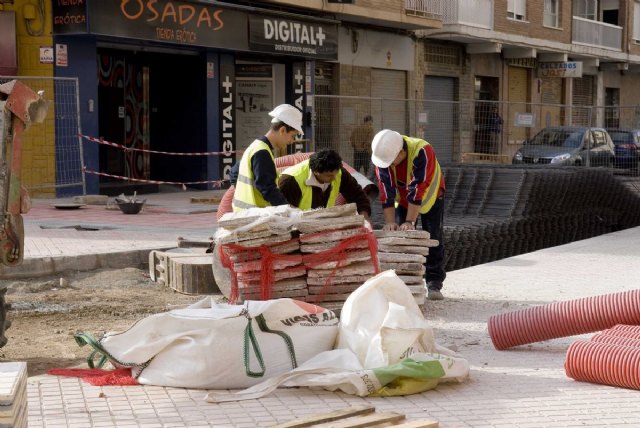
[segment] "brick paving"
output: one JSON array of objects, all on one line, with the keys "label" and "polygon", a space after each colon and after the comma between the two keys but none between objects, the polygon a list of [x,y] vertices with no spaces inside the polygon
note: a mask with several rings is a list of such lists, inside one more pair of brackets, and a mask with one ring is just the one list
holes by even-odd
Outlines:
[{"label": "brick paving", "polygon": [[[28,378],[29,427],[253,427],[266,426],[315,413],[320,413],[353,405],[372,404],[378,409],[403,412],[411,419],[428,417],[440,420],[440,427],[640,427],[640,391],[573,381],[565,376],[563,365],[567,347],[574,340],[591,336],[563,338],[502,351],[494,350],[487,332],[486,322],[497,306],[507,311],[529,306],[639,288],[640,271],[640,227],[472,267],[449,272],[444,291],[447,301],[426,303],[425,312],[434,329],[437,342],[444,344],[455,343],[458,350],[471,364],[470,378],[465,382],[439,385],[435,390],[405,397],[381,398],[361,398],[339,393],[306,389],[281,389],[262,399],[232,403],[212,404],[204,401],[204,391],[146,386],[126,387],[94,387],[77,379],[43,375]],[[34,210],[26,216],[26,265],[33,264],[34,260],[58,257],[81,260],[98,252],[110,255],[134,250],[143,253],[158,246],[174,246],[178,235],[193,239],[207,239],[215,228],[214,215],[205,206],[191,207],[187,194],[161,195],[142,214],[131,216],[93,206],[71,211],[50,209],[50,202],[36,201]],[[73,229],[41,229],[42,225],[70,226],[79,224],[114,227],[98,231],[80,231]]]}]

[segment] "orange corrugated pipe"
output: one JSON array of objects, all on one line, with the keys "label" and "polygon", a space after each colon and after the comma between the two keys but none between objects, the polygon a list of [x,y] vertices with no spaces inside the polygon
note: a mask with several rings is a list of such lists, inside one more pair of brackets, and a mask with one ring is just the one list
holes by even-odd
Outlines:
[{"label": "orange corrugated pipe", "polygon": [[564,366],[566,375],[578,381],[609,385],[635,389],[640,389],[640,348],[636,347],[581,340],[571,344],[567,352]]},{"label": "orange corrugated pipe", "polygon": [[501,350],[520,345],[557,338],[600,331],[621,324],[640,325],[640,289],[623,292],[554,303],[491,316],[488,321],[488,328],[491,339],[496,349]]}]

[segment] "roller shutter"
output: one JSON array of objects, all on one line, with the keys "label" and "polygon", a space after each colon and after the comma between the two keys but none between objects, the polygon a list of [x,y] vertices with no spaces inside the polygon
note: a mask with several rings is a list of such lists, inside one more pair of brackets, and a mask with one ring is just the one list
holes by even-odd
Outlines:
[{"label": "roller shutter", "polygon": [[573,83],[573,87],[572,102],[573,106],[572,113],[572,124],[578,126],[589,126],[590,124],[589,115],[590,109],[594,104],[594,76],[583,76],[585,77],[572,79]]},{"label": "roller shutter", "polygon": [[[395,130],[403,134],[408,134],[408,126],[406,100],[406,71],[371,69],[371,78],[372,115],[374,120],[374,128],[381,129],[386,128]],[[381,102],[376,99],[382,99]]]},{"label": "roller shutter", "polygon": [[456,106],[455,102],[456,78],[433,76],[427,76],[425,79],[425,104],[427,115],[427,123],[419,125],[425,125],[424,135],[426,140],[435,148],[438,159],[442,163],[452,162],[453,158],[454,128],[454,124],[456,120]]}]

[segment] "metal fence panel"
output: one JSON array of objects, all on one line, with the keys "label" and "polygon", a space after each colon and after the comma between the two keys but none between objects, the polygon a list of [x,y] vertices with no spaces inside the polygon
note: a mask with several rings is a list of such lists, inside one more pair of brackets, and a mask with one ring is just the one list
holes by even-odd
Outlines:
[{"label": "metal fence panel", "polygon": [[23,168],[23,184],[29,191],[31,195],[40,196],[54,196],[57,190],[67,187],[81,187],[84,195],[86,191],[83,170],[83,161],[80,120],[78,79],[74,78],[63,78],[20,76],[0,76],[0,84],[12,80],[19,80],[36,92],[43,90],[45,99],[52,101],[44,124],[35,125],[25,133],[23,141],[23,167],[28,164],[31,168]]},{"label": "metal fence panel", "polygon": [[[557,127],[591,127],[640,129],[640,106],[579,106],[545,103],[506,102],[482,100],[449,101],[443,100],[404,100],[357,97],[315,95],[314,124],[316,138],[314,149],[330,148],[338,151],[346,162],[353,163],[353,151],[349,139],[352,130],[359,126],[366,115],[372,115],[374,133],[385,128],[393,129],[405,135],[423,138],[433,145],[442,164],[461,162],[466,163],[480,163],[511,164],[514,156],[522,146],[544,128]],[[585,153],[583,165],[600,164]],[[598,144],[600,140],[594,134],[588,144]]]}]

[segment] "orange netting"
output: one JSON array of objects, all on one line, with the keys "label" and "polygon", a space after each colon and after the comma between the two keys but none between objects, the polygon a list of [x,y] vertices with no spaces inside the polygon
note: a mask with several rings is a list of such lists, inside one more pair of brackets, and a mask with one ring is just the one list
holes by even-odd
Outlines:
[{"label": "orange netting", "polygon": [[96,386],[104,386],[108,385],[127,386],[139,385],[139,382],[134,378],[132,376],[130,368],[120,368],[113,370],[93,369],[71,368],[60,368],[56,369],[51,369],[46,372],[51,375],[74,377],[78,377],[90,384]]},{"label": "orange netting", "polygon": [[[230,258],[231,253],[235,254],[243,252],[260,252],[260,272],[259,270],[260,280],[249,284],[253,289],[248,294],[260,294],[262,301],[270,298],[274,281],[274,264],[279,261],[294,262],[300,259],[300,254],[274,254],[272,250],[281,245],[285,245],[299,240],[296,238],[291,240],[268,246],[264,245],[252,247],[246,247],[239,244],[224,244],[219,246],[219,254],[222,265],[231,271],[232,285],[229,300],[231,304],[236,304],[239,296],[238,277],[234,262]],[[329,262],[336,262],[336,266],[331,269],[331,273],[324,284],[321,293],[316,296],[317,302],[321,302],[327,287],[330,286],[337,270],[344,266],[350,250],[356,248],[360,242],[367,241],[373,267],[376,274],[380,272],[377,251],[377,241],[373,232],[363,226],[356,235],[344,239],[330,249],[317,253],[302,255],[302,261],[305,266],[313,268]],[[307,237],[317,236],[326,234],[329,230],[305,235]]]}]

